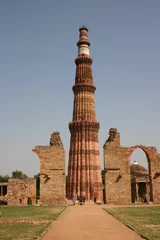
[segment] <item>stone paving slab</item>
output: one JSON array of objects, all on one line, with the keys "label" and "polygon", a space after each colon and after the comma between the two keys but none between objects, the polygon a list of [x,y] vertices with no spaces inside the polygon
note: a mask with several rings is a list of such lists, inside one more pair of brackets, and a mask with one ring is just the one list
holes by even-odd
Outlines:
[{"label": "stone paving slab", "polygon": [[118,240],[142,240],[142,238],[136,233],[124,225],[102,209],[103,206],[99,206],[94,204],[92,205],[82,205],[71,206],[66,209],[58,219],[57,221],[54,221],[52,226],[42,240],[73,240],[71,239],[78,240]]}]

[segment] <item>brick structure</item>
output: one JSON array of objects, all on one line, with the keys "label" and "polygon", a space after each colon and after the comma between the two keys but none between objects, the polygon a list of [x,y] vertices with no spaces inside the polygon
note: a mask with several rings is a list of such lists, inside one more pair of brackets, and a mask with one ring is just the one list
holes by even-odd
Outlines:
[{"label": "brick structure", "polygon": [[50,142],[50,146],[37,146],[31,151],[36,152],[40,160],[40,205],[66,205],[66,188],[65,167],[65,151],[60,137],[59,132],[54,132],[51,136]]},{"label": "brick structure", "polygon": [[142,166],[137,163],[137,161],[134,161],[134,163],[130,165],[131,183],[131,195],[132,201],[133,203],[138,202],[147,202],[149,199],[150,201],[150,188],[149,177],[148,170]]},{"label": "brick structure", "polygon": [[13,206],[24,205],[24,206],[28,205],[28,200],[31,199],[32,204],[35,205],[36,203],[36,179],[32,178],[29,178],[25,179],[9,179],[9,181],[5,183],[0,183],[0,200],[5,200],[9,203],[7,204]]},{"label": "brick structure", "polygon": [[79,29],[80,33],[79,40],[77,43],[78,49],[78,56],[75,61],[76,66],[76,70],[75,83],[73,87],[74,98],[73,115],[72,122],[69,123],[69,129],[71,134],[70,143],[69,157],[68,174],[68,183],[67,194],[68,200],[77,195],[81,196],[85,196],[87,200],[93,200],[95,196],[97,200],[102,201],[102,183],[100,163],[100,156],[98,138],[98,133],[100,125],[96,120],[95,104],[94,97],[94,93],[96,89],[93,83],[91,66],[93,61],[89,54],[89,49],[90,43],[88,39],[88,30],[85,26]]},{"label": "brick structure", "polygon": [[104,149],[104,157],[105,179],[105,195],[106,203],[110,203],[123,204],[131,203],[131,185],[130,162],[130,158],[132,153],[135,149],[139,148],[143,150],[146,156],[148,162],[149,182],[150,193],[149,200],[153,202],[160,202],[160,154],[158,154],[156,148],[151,146],[147,147],[142,145],[138,145],[130,147],[124,147],[120,145],[120,135],[114,127],[109,130],[109,137],[106,141],[103,147]]}]

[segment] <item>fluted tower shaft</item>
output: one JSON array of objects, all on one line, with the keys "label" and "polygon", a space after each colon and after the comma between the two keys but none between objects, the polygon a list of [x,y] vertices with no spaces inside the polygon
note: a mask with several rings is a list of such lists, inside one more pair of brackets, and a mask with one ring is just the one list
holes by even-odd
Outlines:
[{"label": "fluted tower shaft", "polygon": [[94,93],[96,89],[93,83],[91,66],[93,61],[89,54],[90,43],[88,39],[88,30],[85,26],[79,29],[80,33],[79,40],[77,43],[78,49],[78,56],[75,61],[76,66],[76,70],[75,83],[73,87],[74,98],[73,115],[72,122],[69,123],[69,129],[71,134],[70,143],[69,159],[68,172],[68,186],[67,195],[68,199],[71,199],[77,195],[81,196],[85,196],[87,200],[93,200],[95,196],[97,200],[102,200],[102,183],[100,163],[100,156],[98,138],[98,133],[100,125],[96,120],[95,104],[94,97]]}]

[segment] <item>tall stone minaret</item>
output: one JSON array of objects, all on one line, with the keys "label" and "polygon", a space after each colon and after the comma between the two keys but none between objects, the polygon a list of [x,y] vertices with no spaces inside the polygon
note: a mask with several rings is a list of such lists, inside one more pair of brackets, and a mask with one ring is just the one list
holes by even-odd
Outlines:
[{"label": "tall stone minaret", "polygon": [[79,40],[77,43],[78,49],[78,55],[75,61],[76,66],[76,70],[75,83],[72,89],[73,89],[74,96],[73,117],[72,122],[69,123],[69,129],[71,134],[70,143],[69,159],[68,172],[68,186],[67,195],[68,199],[71,199],[77,195],[81,196],[85,196],[87,200],[93,200],[95,196],[97,200],[102,200],[102,183],[100,163],[100,156],[98,138],[98,133],[100,125],[96,120],[95,104],[94,97],[94,93],[96,89],[93,83],[91,66],[93,61],[89,54],[90,43],[88,39],[88,29],[84,26],[79,29],[80,33]]}]

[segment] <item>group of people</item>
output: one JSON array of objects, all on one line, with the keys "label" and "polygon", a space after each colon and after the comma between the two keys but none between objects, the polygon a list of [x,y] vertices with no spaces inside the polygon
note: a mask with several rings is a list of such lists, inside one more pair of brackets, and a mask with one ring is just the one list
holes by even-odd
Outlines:
[{"label": "group of people", "polygon": [[[86,200],[85,196],[80,196],[76,195],[76,196],[72,198],[73,205],[78,204],[83,205],[84,204]],[[95,196],[94,199],[94,203],[100,205],[101,203],[99,200],[98,202]]]},{"label": "group of people", "polygon": [[83,204],[84,204],[86,199],[85,196],[81,196],[80,198],[80,196],[76,196],[75,198],[74,196],[72,200],[73,204],[73,205],[78,204],[82,205]]}]

